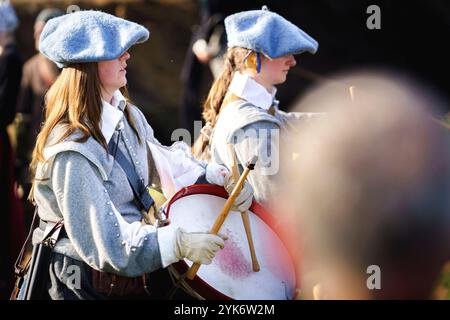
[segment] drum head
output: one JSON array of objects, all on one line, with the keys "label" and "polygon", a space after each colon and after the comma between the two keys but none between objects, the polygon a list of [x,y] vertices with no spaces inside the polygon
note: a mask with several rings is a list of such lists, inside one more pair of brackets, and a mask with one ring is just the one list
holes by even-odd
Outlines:
[{"label": "drum head", "polygon": [[[195,279],[189,282],[196,292],[206,299],[233,299],[237,300],[254,299],[270,300],[293,299],[295,290],[295,271],[293,262],[284,245],[280,239],[270,226],[269,214],[260,206],[255,201],[249,211],[249,219],[256,253],[260,267],[260,271],[255,273],[252,269],[252,262],[248,243],[242,219],[240,212],[230,211],[219,233],[228,235],[224,249],[220,250],[210,265],[202,265]],[[212,185],[196,185],[180,190],[171,200],[167,209],[167,213],[174,228],[181,227],[190,232],[210,230],[226,201],[228,194],[223,188]],[[186,260],[175,265],[180,274],[185,272],[192,262]]]}]

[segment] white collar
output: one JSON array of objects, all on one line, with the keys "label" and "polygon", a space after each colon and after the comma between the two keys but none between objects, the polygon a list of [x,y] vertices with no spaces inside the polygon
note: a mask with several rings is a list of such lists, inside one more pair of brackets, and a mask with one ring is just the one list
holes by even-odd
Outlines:
[{"label": "white collar", "polygon": [[112,97],[112,104],[107,102],[102,99],[102,103],[101,128],[102,133],[105,139],[107,144],[108,144],[119,122],[123,116],[123,111],[126,105],[126,100],[119,90],[116,90]]},{"label": "white collar", "polygon": [[235,95],[245,100],[262,109],[267,110],[271,107],[274,102],[274,98],[277,90],[273,86],[272,94],[267,91],[266,88],[250,77],[249,75],[240,73],[236,71],[231,82],[228,90]]}]

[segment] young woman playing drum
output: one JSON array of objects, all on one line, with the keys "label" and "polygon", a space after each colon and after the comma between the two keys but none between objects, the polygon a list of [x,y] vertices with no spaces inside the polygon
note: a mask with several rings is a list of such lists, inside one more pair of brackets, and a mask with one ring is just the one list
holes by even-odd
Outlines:
[{"label": "young woman playing drum", "polygon": [[[98,11],[80,11],[49,20],[40,38],[40,52],[63,68],[61,74],[47,93],[45,122],[37,140],[32,163],[36,171],[32,197],[39,209],[39,217],[46,222],[64,220],[65,233],[55,246],[50,265],[50,279],[47,285],[49,297],[53,299],[101,299],[116,295],[127,298],[127,283],[121,286],[122,294],[114,291],[118,284],[117,279],[135,279],[184,258],[198,263],[209,264],[218,250],[224,246],[223,238],[206,232],[189,232],[169,226],[157,228],[141,223],[142,211],[147,210],[143,190],[136,191],[131,181],[132,176],[138,176],[138,184],[145,187],[151,183],[149,160],[151,155],[158,171],[165,196],[169,197],[180,188],[195,183],[203,174],[209,183],[223,185],[228,190],[232,190],[233,184],[222,167],[206,164],[192,159],[181,144],[165,147],[159,144],[141,111],[126,98],[126,68],[130,55],[128,51],[132,45],[146,41],[150,33],[143,26]],[[252,200],[252,190],[247,184],[235,203],[239,209],[248,209]],[[80,286],[75,285],[71,276],[75,270],[81,271]],[[102,279],[106,273],[112,281],[106,283],[106,290]],[[35,229],[35,239],[42,237],[42,229]],[[142,292],[132,292],[139,296]]]},{"label": "young woman playing drum", "polygon": [[265,202],[273,190],[272,177],[278,172],[278,149],[279,129],[284,130],[292,120],[309,118],[312,114],[286,113],[278,110],[278,102],[275,98],[275,85],[284,83],[290,68],[297,64],[293,55],[308,51],[315,54],[319,44],[306,33],[279,15],[264,8],[260,10],[245,11],[226,17],[225,24],[228,41],[228,50],[225,56],[224,71],[214,83],[204,105],[203,117],[206,123],[201,135],[194,145],[194,153],[197,157],[230,167],[227,152],[227,144],[232,143],[235,149],[241,172],[247,160],[256,153],[259,158],[255,171],[249,176],[249,181],[253,188],[256,200]]}]

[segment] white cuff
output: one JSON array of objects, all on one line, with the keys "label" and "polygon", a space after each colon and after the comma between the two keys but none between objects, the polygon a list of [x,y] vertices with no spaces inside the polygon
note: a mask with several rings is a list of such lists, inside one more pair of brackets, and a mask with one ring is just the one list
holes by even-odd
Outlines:
[{"label": "white cuff", "polygon": [[158,239],[163,269],[169,265],[179,261],[175,253],[175,232],[174,228],[170,225],[162,227],[157,229],[158,235]]}]

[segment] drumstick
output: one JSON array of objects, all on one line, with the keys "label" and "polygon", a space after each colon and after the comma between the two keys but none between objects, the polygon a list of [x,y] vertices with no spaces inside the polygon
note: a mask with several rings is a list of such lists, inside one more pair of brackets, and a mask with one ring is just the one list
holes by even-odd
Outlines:
[{"label": "drumstick", "polygon": [[[254,272],[260,271],[260,268],[256,254],[252,237],[251,229],[249,220],[249,216],[247,211],[243,211],[241,214],[249,246],[252,262],[252,268]],[[228,154],[231,160],[231,170],[234,180],[237,182],[239,178],[239,174],[237,164],[236,157],[233,144],[228,144]]]},{"label": "drumstick", "polygon": [[[250,171],[253,170],[257,160],[258,156],[253,156],[247,164],[245,169],[239,179],[230,195],[220,213],[216,219],[214,224],[210,231],[211,234],[217,234],[224,222],[238,194],[239,194]],[[193,280],[198,270],[201,265],[200,263],[194,263],[189,269],[186,274],[188,279]]]},{"label": "drumstick", "polygon": [[228,156],[230,157],[231,161],[231,166],[230,166],[233,177],[236,181],[239,179],[239,173],[236,160],[236,157],[233,144],[229,143],[228,145],[227,143],[228,151]]}]

